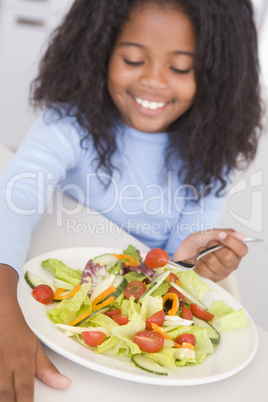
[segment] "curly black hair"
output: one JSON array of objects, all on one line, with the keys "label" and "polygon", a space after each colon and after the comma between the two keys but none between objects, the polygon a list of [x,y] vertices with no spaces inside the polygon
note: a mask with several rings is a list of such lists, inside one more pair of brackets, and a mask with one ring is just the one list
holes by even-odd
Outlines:
[{"label": "curly black hair", "polygon": [[169,127],[169,145],[167,149],[167,161],[182,160],[178,174],[184,182],[197,187],[201,184],[208,186],[217,180],[221,183],[220,191],[226,187],[226,175],[235,168],[239,168],[239,161],[250,162],[255,157],[261,126],[260,122],[262,113],[259,78],[259,67],[257,49],[257,37],[251,0],[86,0],[76,0],[62,23],[52,34],[48,48],[40,64],[39,74],[32,84],[32,102],[35,107],[55,108],[61,115],[62,111],[57,105],[65,105],[66,112],[75,116],[79,124],[85,131],[85,137],[81,145],[88,136],[92,136],[98,155],[98,166],[112,172],[111,156],[115,150],[115,128],[119,118],[119,114],[109,94],[107,87],[107,76],[109,57],[116,39],[133,8],[148,2],[157,3],[160,7],[175,4],[187,14],[193,25],[197,40],[195,63],[195,74],[197,90],[192,107]]}]

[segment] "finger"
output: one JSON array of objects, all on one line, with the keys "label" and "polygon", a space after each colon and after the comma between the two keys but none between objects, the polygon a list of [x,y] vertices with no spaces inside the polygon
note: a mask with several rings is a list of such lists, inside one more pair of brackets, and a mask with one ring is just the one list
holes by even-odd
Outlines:
[{"label": "finger", "polygon": [[[244,243],[243,243],[242,239],[237,236],[237,233],[229,233],[223,240],[222,238],[222,242],[228,249],[233,251],[236,255],[238,259],[240,259],[246,255],[248,251],[248,248],[246,244]],[[227,249],[221,249],[223,250],[219,250],[219,251],[223,251]]]},{"label": "finger", "polygon": [[201,259],[196,262],[196,264],[195,271],[200,275],[206,277],[215,282],[216,282],[222,279],[228,275],[229,275],[229,270],[226,269],[215,254],[211,253],[211,254],[205,256]]},{"label": "finger", "polygon": [[214,230],[213,235],[214,239],[209,241],[205,247],[200,247],[197,251],[201,251],[206,248],[211,247],[217,244],[220,240],[226,247],[204,256],[196,263],[196,272],[203,276],[207,277],[212,280],[216,282],[223,279],[229,275],[234,270],[238,268],[241,258],[247,254],[248,250],[247,246],[242,242],[244,236],[230,229],[225,229],[224,231],[220,230]]},{"label": "finger", "polygon": [[0,387],[0,401],[3,402],[15,402],[16,400],[14,392],[14,390],[12,378],[12,372],[11,372],[5,368],[3,371],[1,366]]},{"label": "finger", "polygon": [[35,373],[34,356],[28,357],[30,356],[24,356],[23,361],[15,370],[13,375],[14,379],[14,388],[16,396],[16,402],[33,402],[34,398],[34,379]]},{"label": "finger", "polygon": [[67,377],[61,374],[48,358],[43,349],[40,343],[38,341],[38,345],[36,359],[36,376],[43,382],[49,386],[56,389],[64,389],[68,388],[71,384],[71,380]]},{"label": "finger", "polygon": [[[35,364],[35,353],[33,353],[27,348],[22,351],[17,351],[16,355],[12,354],[7,357],[2,354],[0,369],[1,374],[0,379],[0,402],[33,402],[34,398],[34,386]],[[16,361],[16,365],[13,365],[14,361]]]},{"label": "finger", "polygon": [[[234,265],[238,264],[241,259],[247,254],[248,248],[244,242],[243,244],[243,235],[233,231],[229,231],[227,234],[227,232],[221,233],[223,240],[220,242],[226,246],[226,247],[213,252],[216,254],[224,266],[231,267],[234,263]],[[207,247],[211,247],[219,243],[215,240],[211,240],[207,245]]]},{"label": "finger", "polygon": [[[202,261],[209,266],[212,271],[216,271],[220,269],[219,273],[222,274],[223,268],[231,268],[235,269],[238,265],[241,258],[241,257],[236,254],[233,250],[227,247],[222,248],[206,255],[201,258]],[[212,240],[214,241],[209,242],[206,248],[212,247],[218,244],[219,244],[216,240]],[[239,242],[238,244],[240,245],[241,241],[237,241]]]}]

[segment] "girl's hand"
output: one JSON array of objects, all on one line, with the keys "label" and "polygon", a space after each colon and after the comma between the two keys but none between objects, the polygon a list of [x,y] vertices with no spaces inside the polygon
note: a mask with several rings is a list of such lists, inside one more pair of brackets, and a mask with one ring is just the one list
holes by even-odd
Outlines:
[{"label": "girl's hand", "polygon": [[225,278],[238,267],[241,260],[248,252],[248,248],[243,242],[244,236],[230,229],[213,229],[213,230],[202,232],[197,232],[187,237],[181,244],[181,245],[174,255],[172,260],[176,261],[187,258],[207,248],[215,245],[221,242],[228,247],[206,255],[197,261],[195,271],[202,276],[206,277],[216,282]]},{"label": "girl's hand", "polygon": [[1,322],[0,331],[0,397],[1,402],[14,401],[32,402],[34,399],[34,379],[35,375],[44,383],[56,389],[63,389],[68,387],[72,383],[68,378],[60,374],[45,354],[37,338],[32,332],[25,321],[16,298],[17,273],[10,267],[0,264],[0,318]]}]

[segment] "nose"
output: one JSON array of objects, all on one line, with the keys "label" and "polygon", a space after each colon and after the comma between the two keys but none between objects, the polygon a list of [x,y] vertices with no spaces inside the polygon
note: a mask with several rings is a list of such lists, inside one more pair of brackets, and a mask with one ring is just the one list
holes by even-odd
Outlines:
[{"label": "nose", "polygon": [[151,89],[166,89],[168,86],[166,75],[163,66],[160,65],[155,63],[149,63],[149,62],[144,65],[140,79],[140,83],[144,86]]}]

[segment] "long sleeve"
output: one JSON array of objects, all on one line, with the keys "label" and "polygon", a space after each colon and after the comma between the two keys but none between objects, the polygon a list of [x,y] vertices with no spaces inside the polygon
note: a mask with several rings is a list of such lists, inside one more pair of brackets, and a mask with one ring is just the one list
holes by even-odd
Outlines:
[{"label": "long sleeve", "polygon": [[67,118],[54,124],[48,116],[53,112],[47,112],[39,117],[33,125],[24,141],[2,174],[0,181],[0,261],[13,267],[19,272],[25,260],[31,237],[32,232],[45,209],[57,183],[65,177],[67,171],[77,164],[81,152],[80,143],[80,138],[74,126]]}]

